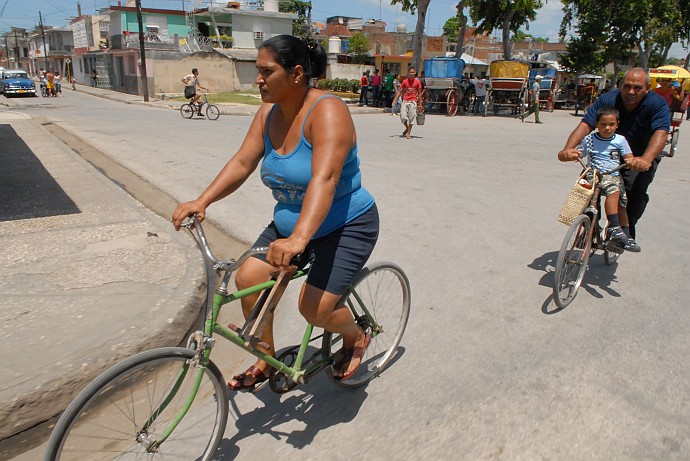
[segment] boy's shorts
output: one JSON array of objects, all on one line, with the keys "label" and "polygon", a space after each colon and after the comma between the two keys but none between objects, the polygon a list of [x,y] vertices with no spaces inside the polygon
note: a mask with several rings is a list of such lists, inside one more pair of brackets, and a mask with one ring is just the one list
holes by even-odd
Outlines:
[{"label": "boy's shorts", "polygon": [[[376,203],[369,210],[342,227],[322,237],[312,240],[307,246],[301,259],[302,263],[297,265],[302,268],[309,262],[311,266],[306,283],[324,291],[338,295],[344,294],[353,279],[364,266],[372,252],[378,237],[379,225],[379,218]],[[273,221],[262,233],[252,247],[268,247],[271,242],[285,237],[279,233]],[[265,255],[253,256],[265,262]]]},{"label": "boy's shorts", "polygon": [[620,175],[612,176],[614,175],[603,175],[599,184],[600,189],[603,196],[607,197],[613,193],[620,192],[619,204],[623,207],[627,207],[627,198],[625,190]]},{"label": "boy's shorts", "polygon": [[400,116],[401,122],[413,125],[416,121],[417,109],[417,101],[403,101],[400,111]]}]

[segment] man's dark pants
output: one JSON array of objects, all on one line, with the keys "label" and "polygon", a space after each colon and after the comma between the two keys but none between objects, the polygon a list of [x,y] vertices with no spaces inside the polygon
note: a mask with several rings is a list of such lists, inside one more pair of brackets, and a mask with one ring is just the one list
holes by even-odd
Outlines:
[{"label": "man's dark pants", "polygon": [[362,87],[360,93],[359,105],[361,106],[364,105],[368,105],[368,99],[367,95],[368,89],[367,87]]},{"label": "man's dark pants", "polygon": [[642,172],[626,169],[621,172],[626,190],[628,204],[626,209],[630,225],[630,231],[631,237],[635,238],[635,225],[642,216],[649,201],[649,196],[646,191],[654,178],[660,159],[656,159],[649,170]]}]

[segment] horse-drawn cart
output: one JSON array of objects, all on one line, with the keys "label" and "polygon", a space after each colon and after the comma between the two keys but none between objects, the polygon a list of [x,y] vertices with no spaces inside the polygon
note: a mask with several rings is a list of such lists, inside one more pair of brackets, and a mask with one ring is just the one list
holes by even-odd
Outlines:
[{"label": "horse-drawn cart", "polygon": [[520,116],[524,111],[526,102],[528,101],[528,84],[530,68],[530,63],[526,61],[510,60],[497,60],[490,63],[489,72],[490,86],[487,92],[484,116],[491,110],[497,116],[502,109],[509,109],[512,115]]},{"label": "horse-drawn cart", "polygon": [[463,114],[469,108],[469,99],[467,90],[470,85],[463,75],[465,63],[461,58],[440,57],[423,60],[425,87],[422,93],[421,111],[425,112],[435,110],[439,112],[445,112],[448,116],[453,116],[457,113]]}]

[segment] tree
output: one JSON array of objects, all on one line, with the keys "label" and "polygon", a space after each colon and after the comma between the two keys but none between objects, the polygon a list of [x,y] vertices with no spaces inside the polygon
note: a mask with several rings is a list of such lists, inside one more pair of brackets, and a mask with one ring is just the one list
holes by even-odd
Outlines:
[{"label": "tree", "polygon": [[531,41],[536,42],[549,42],[548,38],[536,37],[521,30],[519,30],[511,36],[510,41],[514,43],[517,42],[524,42],[527,38],[531,39]]},{"label": "tree", "polygon": [[413,50],[413,57],[412,64],[414,68],[419,68],[421,62],[422,46],[422,42],[424,34],[424,23],[425,25],[427,11],[431,0],[391,0],[391,5],[401,4],[402,10],[411,14],[417,14],[417,22],[413,38],[413,42],[412,46]]},{"label": "tree", "polygon": [[[465,50],[464,44],[468,17],[464,14],[464,10],[467,5],[467,0],[461,0],[456,6],[457,13],[456,17],[457,17],[460,24],[458,31],[457,39],[457,43],[455,57],[460,59]],[[473,55],[476,53],[473,49]]]},{"label": "tree", "polygon": [[460,28],[460,22],[457,16],[453,16],[446,21],[443,27],[443,35],[450,39],[454,39],[457,35],[458,31]]},{"label": "tree", "polygon": [[610,0],[606,3],[595,0],[562,0],[564,5],[564,16],[561,26],[560,36],[564,37],[568,31],[575,31],[581,41],[589,40],[600,49],[593,53],[601,53],[604,63],[612,61],[617,64],[629,54],[634,48],[638,48],[638,66],[649,67],[650,58],[654,57],[653,63],[663,63],[670,47],[676,41],[686,41],[690,30],[690,19],[687,15],[690,1],[684,0]]},{"label": "tree", "polygon": [[298,14],[298,19],[294,20],[292,26],[292,35],[299,37],[305,37],[309,36],[311,24],[310,25],[311,10],[312,8],[311,1],[291,0],[279,0],[279,12],[294,13]]},{"label": "tree", "polygon": [[468,0],[470,8],[470,16],[477,26],[477,32],[483,32],[490,33],[494,30],[498,29],[502,30],[503,51],[504,59],[511,59],[511,53],[510,32],[517,33],[522,26],[528,27],[530,21],[536,20],[536,13],[543,5],[542,0]]},{"label": "tree", "polygon": [[354,55],[353,57],[353,61],[360,64],[365,62],[368,52],[371,46],[369,39],[365,34],[361,32],[357,32],[352,35],[348,40],[348,52]]}]

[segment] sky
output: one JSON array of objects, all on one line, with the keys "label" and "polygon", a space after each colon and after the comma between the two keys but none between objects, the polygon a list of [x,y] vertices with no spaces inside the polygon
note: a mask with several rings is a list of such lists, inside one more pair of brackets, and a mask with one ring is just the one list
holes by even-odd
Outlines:
[{"label": "sky", "polygon": [[[0,32],[6,31],[12,26],[30,29],[39,24],[39,10],[43,17],[44,24],[54,26],[64,26],[69,18],[77,15],[77,0],[0,0]],[[381,19],[387,23],[389,32],[395,30],[397,24],[406,24],[409,32],[415,31],[416,17],[401,11],[400,5],[391,5],[389,0],[312,0],[312,19],[324,22],[327,17],[340,15],[358,17],[365,19]],[[530,24],[528,33],[538,37],[548,38],[552,42],[557,41],[560,22],[563,16],[561,1],[549,0],[538,12],[537,20]],[[457,0],[431,0],[427,16],[427,23],[425,31],[426,35],[441,35],[444,22],[456,14]],[[192,5],[207,6],[211,0],[142,0],[143,7],[166,9],[190,9]],[[79,0],[83,14],[95,14],[99,9],[118,4],[116,0]],[[669,55],[677,57],[685,57],[686,51],[679,45],[674,45]],[[496,37],[501,40],[500,31],[495,31]]]}]

